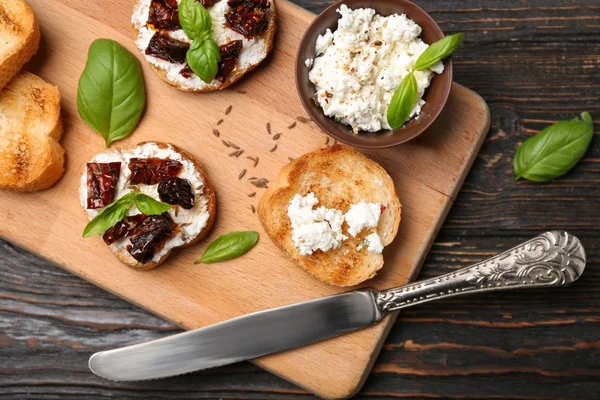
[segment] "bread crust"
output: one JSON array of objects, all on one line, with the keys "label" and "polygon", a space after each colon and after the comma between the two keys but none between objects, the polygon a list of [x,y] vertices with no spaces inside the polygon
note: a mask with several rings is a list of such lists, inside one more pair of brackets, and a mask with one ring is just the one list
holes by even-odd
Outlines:
[{"label": "bread crust", "polygon": [[9,41],[0,48],[0,89],[6,86],[11,79],[17,74],[22,67],[38,50],[40,39],[40,31],[36,15],[28,3],[24,0],[0,0],[0,31],[3,31],[5,35],[12,37],[12,41]]},{"label": "bread crust", "polygon": [[202,165],[192,154],[172,144],[161,142],[150,141],[138,143],[135,147],[150,143],[156,144],[159,148],[164,149],[170,147],[175,151],[181,154],[183,158],[193,162],[196,168],[204,182],[204,187],[202,195],[207,198],[207,211],[210,215],[206,225],[198,234],[194,239],[180,246],[174,247],[161,257],[159,261],[151,261],[147,263],[141,263],[134,259],[125,248],[113,252],[118,259],[124,264],[133,269],[141,271],[148,271],[153,269],[164,263],[171,253],[176,249],[189,247],[199,242],[207,236],[213,226],[216,215],[216,194],[214,187]]},{"label": "bread crust", "polygon": [[304,269],[316,278],[331,285],[346,287],[356,285],[375,276],[378,270],[382,268],[384,260],[382,254],[367,253],[366,249],[358,252],[357,248],[367,234],[375,230],[365,230],[355,237],[350,237],[342,243],[341,247],[324,252],[316,251],[311,255],[301,256],[291,240],[291,224],[287,215],[287,207],[295,194],[305,195],[312,191],[319,200],[319,205],[347,212],[351,205],[362,201],[375,202],[385,205],[386,209],[382,214],[377,230],[384,246],[389,245],[397,234],[401,218],[401,206],[392,180],[381,166],[359,153],[345,146],[335,145],[305,155],[284,166],[274,187],[267,190],[259,202],[257,212],[261,223],[275,244]]},{"label": "bread crust", "polygon": [[58,88],[46,82],[35,75],[22,70],[9,84],[0,91],[0,120],[4,114],[4,121],[0,125],[0,189],[28,192],[38,191],[51,187],[62,177],[64,170],[64,150],[58,142],[63,132],[60,108],[60,95]]},{"label": "bread crust", "polygon": [[[266,48],[266,57],[255,64],[250,65],[245,68],[236,68],[222,84],[218,86],[210,86],[202,88],[188,88],[184,87],[179,84],[168,79],[166,70],[158,67],[150,63],[144,58],[149,67],[157,74],[162,81],[175,88],[183,92],[196,93],[205,93],[223,90],[234,84],[264,61],[268,57],[272,50],[274,45],[275,35],[277,31],[277,14],[275,1],[271,0],[272,8],[272,12],[269,19],[269,26],[267,30],[257,37],[264,37]],[[134,40],[136,40],[139,34],[139,30],[132,24],[132,28],[134,35]],[[138,7],[140,0],[138,0],[135,7]]]}]

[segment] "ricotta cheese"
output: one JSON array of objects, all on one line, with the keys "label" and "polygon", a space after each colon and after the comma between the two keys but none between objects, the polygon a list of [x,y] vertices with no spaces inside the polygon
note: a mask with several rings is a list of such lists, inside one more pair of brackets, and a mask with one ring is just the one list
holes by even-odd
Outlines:
[{"label": "ricotta cheese", "polygon": [[[387,111],[394,93],[403,79],[411,70],[418,58],[429,46],[419,38],[422,31],[420,26],[404,15],[396,14],[386,17],[376,14],[375,10],[370,8],[351,9],[342,4],[337,11],[341,14],[336,32],[328,30],[317,38],[315,47],[317,56],[309,73],[309,79],[315,85],[317,101],[326,115],[334,118],[343,124],[350,125],[356,133],[360,131],[374,132],[390,128],[387,119]],[[414,72],[417,81],[418,93],[417,102],[411,113],[411,117],[418,116],[425,102],[422,98],[434,74],[443,72],[444,67],[441,62],[427,70]]]},{"label": "ricotta cheese", "polygon": [[[296,194],[289,204],[287,214],[290,220],[292,228],[292,240],[300,255],[304,256],[312,254],[319,249],[324,252],[339,248],[344,240],[349,239],[341,230],[345,221],[348,226],[348,233],[355,238],[362,230],[377,227],[381,213],[381,205],[376,203],[367,203],[363,201],[351,206],[350,210],[345,215],[341,210],[327,208],[323,206],[314,209],[320,202],[312,192],[304,196]],[[381,253],[384,248],[378,233],[374,232],[365,237],[365,244],[358,247],[357,251],[367,246],[370,253]]]},{"label": "ricotta cheese", "polygon": [[290,219],[292,227],[292,238],[294,245],[302,256],[309,255],[318,250],[325,252],[331,249],[336,249],[340,247],[343,240],[347,238],[342,232],[342,225],[344,221],[343,213],[339,210],[326,208],[322,206],[315,209],[314,208],[319,202],[314,193],[310,193],[304,197],[298,194],[295,195],[288,207],[288,216]]},{"label": "ricotta cheese", "polygon": [[[166,72],[168,80],[187,89],[201,89],[220,86],[221,82],[215,79],[211,83],[206,83],[196,76],[185,78],[179,73],[186,64],[180,63],[172,63],[150,55],[146,55],[145,51],[155,31],[147,27],[151,0],[140,0],[135,6],[131,21],[133,25],[139,32],[135,42],[148,62]],[[243,47],[238,62],[238,68],[244,69],[259,63],[267,56],[267,45],[264,38],[258,37],[249,39],[225,26],[225,15],[231,8],[226,0],[222,0],[207,9],[212,19],[213,31],[213,38],[219,46],[234,40],[243,40]],[[179,30],[164,32],[172,38],[186,42],[192,43],[183,30]],[[182,1],[177,0],[178,4]]]},{"label": "ricotta cheese", "polygon": [[[194,207],[188,210],[179,207],[176,213],[174,209],[168,211],[172,219],[181,228],[176,234],[164,243],[164,247],[153,256],[153,261],[157,262],[171,249],[189,242],[200,233],[207,224],[210,217],[208,210],[208,199],[202,195],[204,186],[204,182],[193,162],[183,158],[183,156],[170,146],[165,149],[161,149],[154,143],[146,143],[131,150],[124,151],[118,150],[108,150],[95,156],[89,162],[107,163],[112,162],[121,162],[121,173],[115,189],[114,201],[131,192],[137,190],[159,201],[158,185],[130,185],[129,181],[131,173],[128,167],[129,159],[134,158],[149,158],[154,157],[158,158],[176,160],[182,163],[183,167],[178,177],[189,181],[195,193],[195,202]],[[87,165],[80,179],[79,194],[80,202],[90,220],[100,213],[103,209],[87,209]],[[115,251],[125,249],[130,242],[129,238],[123,238],[109,246]],[[133,205],[127,214],[131,216],[142,213]]]}]

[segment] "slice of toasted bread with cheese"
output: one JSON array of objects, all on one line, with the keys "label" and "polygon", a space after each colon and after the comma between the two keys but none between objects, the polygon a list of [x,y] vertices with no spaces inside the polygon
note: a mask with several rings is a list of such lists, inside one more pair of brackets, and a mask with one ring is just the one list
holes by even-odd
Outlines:
[{"label": "slice of toasted bread with cheese", "polygon": [[[152,259],[146,262],[141,262],[135,259],[130,253],[127,246],[131,244],[130,237],[125,237],[110,245],[111,250],[122,263],[136,270],[151,270],[162,264],[175,249],[192,246],[204,238],[212,227],[216,213],[216,196],[214,188],[201,163],[191,154],[174,145],[160,142],[143,142],[131,149],[116,150],[107,150],[94,156],[89,162],[121,162],[119,181],[115,189],[113,201],[134,190],[138,190],[160,201],[156,185],[147,185],[143,184],[131,185],[131,172],[128,166],[130,158],[155,158],[175,160],[185,165],[177,177],[187,180],[191,183],[195,198],[194,206],[188,210],[175,206],[167,212],[176,226],[174,233],[154,255]],[[81,177],[79,191],[80,203],[90,220],[103,210],[101,209],[92,210],[87,208],[87,166],[85,166]],[[141,214],[136,208],[131,207],[130,215]]]},{"label": "slice of toasted bread with cheese", "polygon": [[[224,81],[220,82],[216,79],[208,84],[203,82],[193,74],[191,78],[184,78],[179,72],[186,65],[179,63],[170,63],[155,57],[146,55],[145,51],[151,38],[155,32],[147,23],[151,0],[137,0],[132,17],[132,24],[135,42],[151,68],[163,81],[179,90],[187,92],[210,92],[224,89],[232,85],[260,64],[272,50],[277,29],[277,17],[275,0],[269,0],[269,8],[267,12],[267,27],[265,31],[258,35],[248,39],[236,32],[225,26],[224,13],[231,10],[227,0],[212,1],[213,5],[205,7],[211,14],[213,25],[213,37],[219,46],[235,40],[243,40],[243,47],[236,67]],[[160,31],[167,35],[186,42],[192,43],[182,30],[174,31]],[[216,10],[223,10],[217,14]]]},{"label": "slice of toasted bread with cheese", "polygon": [[63,134],[60,110],[60,95],[57,87],[49,84],[35,75],[25,71],[22,71],[0,91],[0,189],[7,189],[30,192],[45,189],[53,185],[63,175],[64,151],[58,142]]},{"label": "slice of toasted bread with cheese", "polygon": [[35,14],[29,4],[24,0],[0,0],[0,90],[13,78],[22,67],[36,52],[38,48],[40,40],[40,32],[37,20]]},{"label": "slice of toasted bread with cheese", "polygon": [[[330,147],[307,154],[293,161],[282,169],[276,184],[265,193],[258,204],[258,216],[264,228],[272,239],[285,253],[316,278],[328,284],[339,286],[353,286],[372,278],[385,262],[382,255],[366,251],[362,245],[367,235],[376,232],[385,247],[392,242],[397,233],[401,217],[401,206],[392,179],[381,166],[359,153],[345,146],[335,145]],[[354,237],[348,233],[348,225],[344,221],[343,232],[349,237],[342,242],[341,246],[324,252],[319,250],[307,255],[301,255],[292,238],[292,230],[291,221],[288,215],[288,207],[295,195],[305,196],[312,192],[319,200],[318,205],[346,213],[352,205],[363,201],[382,205],[382,212],[376,228],[366,229]]]}]

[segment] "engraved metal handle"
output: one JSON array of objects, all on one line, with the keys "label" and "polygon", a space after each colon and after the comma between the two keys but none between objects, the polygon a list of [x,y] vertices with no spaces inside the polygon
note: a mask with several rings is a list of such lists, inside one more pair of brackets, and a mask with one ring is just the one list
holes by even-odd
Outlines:
[{"label": "engraved metal handle", "polygon": [[386,313],[430,301],[459,295],[489,291],[526,288],[555,287],[567,285],[578,279],[584,271],[586,260],[585,250],[578,238],[563,231],[552,231],[543,234],[499,255],[466,268],[438,277],[383,291],[376,294],[376,302],[381,312]]}]

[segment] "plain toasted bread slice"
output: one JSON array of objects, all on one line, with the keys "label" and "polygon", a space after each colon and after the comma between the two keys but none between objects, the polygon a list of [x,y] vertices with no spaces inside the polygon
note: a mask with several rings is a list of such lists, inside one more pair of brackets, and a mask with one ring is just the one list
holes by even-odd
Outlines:
[{"label": "plain toasted bread slice", "polygon": [[[185,87],[180,84],[169,79],[166,70],[150,63],[147,63],[150,67],[159,77],[163,81],[173,87],[181,91],[199,93],[206,92],[210,92],[222,90],[232,85],[258,66],[269,55],[273,48],[275,36],[277,29],[277,16],[275,0],[270,0],[270,9],[268,15],[268,28],[261,34],[253,39],[263,39],[265,44],[265,57],[253,64],[250,64],[244,68],[236,67],[224,82],[216,86],[211,85],[201,88],[191,88]],[[138,0],[133,10],[145,10],[142,4],[143,0]],[[134,39],[138,38],[141,33],[134,23],[132,27],[134,34]]]},{"label": "plain toasted bread slice", "polygon": [[62,122],[60,112],[60,95],[58,89],[35,75],[25,71],[22,71],[0,91],[0,188],[31,192],[45,189],[53,185],[63,175],[64,151],[58,142],[62,134]]},{"label": "plain toasted bread slice", "polygon": [[[127,266],[137,270],[144,271],[151,270],[162,264],[174,250],[191,246],[197,243],[207,236],[213,225],[216,214],[216,194],[214,188],[201,163],[191,154],[172,144],[157,142],[142,142],[135,146],[135,147],[150,143],[155,144],[161,149],[169,148],[180,154],[183,160],[191,161],[194,165],[204,183],[201,195],[207,200],[206,206],[209,217],[204,228],[202,228],[198,234],[190,238],[183,244],[172,248],[157,261],[151,261],[146,263],[142,263],[134,259],[129,253],[125,247],[116,248],[110,247],[117,258]],[[80,185],[85,185],[87,172],[85,167]],[[85,197],[80,198],[82,206],[86,212],[85,203]],[[121,165],[121,171],[128,166]],[[87,218],[91,219],[89,214]]]},{"label": "plain toasted bread slice", "polygon": [[29,4],[24,0],[0,0],[0,89],[4,87],[18,72],[21,68],[36,52],[38,48],[40,40],[40,32],[37,20],[35,14]]},{"label": "plain toasted bread slice", "polygon": [[[324,252],[318,250],[311,255],[301,256],[293,243],[291,236],[292,228],[287,212],[289,203],[296,194],[304,196],[311,192],[320,200],[318,205],[341,210],[344,214],[354,204],[364,201],[382,204],[387,208],[382,214],[376,229],[385,247],[392,242],[397,233],[401,217],[401,206],[392,180],[381,166],[359,153],[345,146],[336,145],[307,154],[293,161],[282,169],[276,185],[268,190],[261,199],[258,206],[258,216],[264,228],[275,243],[303,268],[319,280],[332,285],[341,286],[353,286],[373,277],[385,262],[382,255],[356,249],[368,234],[375,229],[365,230],[355,237],[350,237],[343,242],[341,247]],[[344,233],[348,226],[344,223]]]}]

